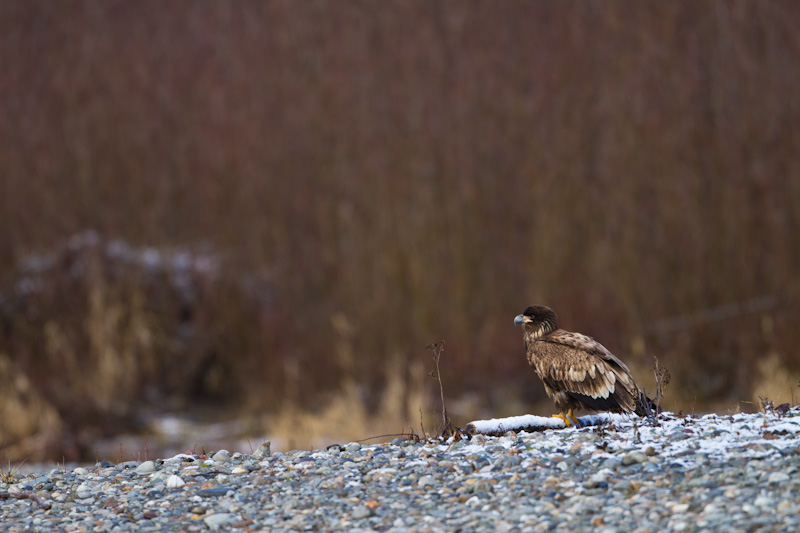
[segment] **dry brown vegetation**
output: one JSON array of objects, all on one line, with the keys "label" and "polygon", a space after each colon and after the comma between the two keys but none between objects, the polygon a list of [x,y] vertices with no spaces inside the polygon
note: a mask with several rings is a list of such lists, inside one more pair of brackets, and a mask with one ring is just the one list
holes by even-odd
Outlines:
[{"label": "dry brown vegetation", "polygon": [[[53,457],[91,455],[91,438],[134,426],[145,407],[184,409],[207,399],[241,413],[318,413],[331,409],[336,395],[358,406],[357,419],[414,424],[420,387],[430,391],[426,411],[435,412],[435,383],[420,383],[418,360],[428,367],[427,343],[447,339],[442,366],[451,416],[510,415],[511,405],[531,405],[545,395],[527,365],[513,316],[532,302],[553,306],[565,327],[593,335],[623,358],[647,386],[653,355],[671,372],[664,408],[702,410],[750,399],[770,374],[800,373],[800,37],[800,4],[792,1],[659,2],[397,1],[121,2],[11,0],[0,7],[0,449],[23,443]],[[73,451],[58,438],[71,434]]]}]

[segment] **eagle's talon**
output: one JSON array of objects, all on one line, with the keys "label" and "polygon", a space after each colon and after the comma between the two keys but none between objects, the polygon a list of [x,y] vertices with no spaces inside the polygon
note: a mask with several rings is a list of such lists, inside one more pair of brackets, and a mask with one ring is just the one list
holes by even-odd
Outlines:
[{"label": "eagle's talon", "polygon": [[550,417],[553,418],[557,418],[563,421],[565,425],[565,427],[569,427],[570,426],[570,422],[566,415],[563,413],[558,413],[560,414],[555,414]]},{"label": "eagle's talon", "polygon": [[579,420],[574,416],[573,409],[569,409],[569,410],[566,416],[570,418],[575,425],[579,426],[580,424]]}]

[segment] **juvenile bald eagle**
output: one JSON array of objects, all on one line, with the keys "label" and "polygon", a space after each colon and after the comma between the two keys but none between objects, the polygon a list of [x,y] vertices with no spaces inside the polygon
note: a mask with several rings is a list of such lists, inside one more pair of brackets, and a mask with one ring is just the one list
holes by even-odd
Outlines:
[{"label": "juvenile bald eagle", "polygon": [[598,342],[588,336],[563,330],[558,327],[556,314],[548,306],[528,306],[523,313],[515,317],[514,323],[523,325],[525,343],[528,361],[544,384],[546,393],[553,399],[559,414],[553,416],[562,419],[568,427],[571,421],[577,423],[572,410],[580,408],[625,413],[634,412],[642,417],[646,411],[642,401],[652,402],[642,396],[631,375],[627,366]]}]

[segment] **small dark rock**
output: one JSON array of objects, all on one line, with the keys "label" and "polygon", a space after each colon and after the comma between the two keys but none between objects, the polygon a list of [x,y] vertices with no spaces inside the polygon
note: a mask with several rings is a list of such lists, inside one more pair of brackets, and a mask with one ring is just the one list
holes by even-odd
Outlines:
[{"label": "small dark rock", "polygon": [[213,497],[224,496],[230,491],[236,490],[232,487],[213,487],[215,488],[202,489],[197,491],[197,495],[203,497]]}]

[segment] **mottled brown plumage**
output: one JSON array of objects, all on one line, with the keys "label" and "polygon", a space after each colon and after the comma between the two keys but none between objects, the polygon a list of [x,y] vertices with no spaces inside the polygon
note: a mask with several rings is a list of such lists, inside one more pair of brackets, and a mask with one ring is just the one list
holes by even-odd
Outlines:
[{"label": "mottled brown plumage", "polygon": [[645,410],[640,399],[640,393],[626,365],[598,342],[588,336],[563,330],[558,327],[556,314],[550,308],[543,306],[531,306],[515,318],[515,324],[523,324],[525,344],[529,363],[543,382],[546,392],[560,412],[557,417],[562,418],[568,426],[570,418],[575,422],[572,410],[582,408],[598,411],[645,414]]}]

